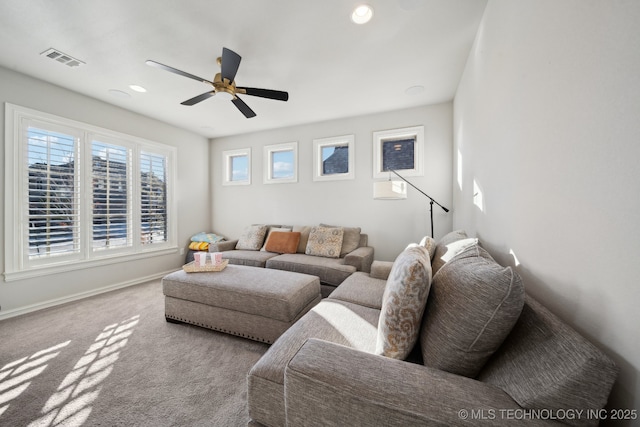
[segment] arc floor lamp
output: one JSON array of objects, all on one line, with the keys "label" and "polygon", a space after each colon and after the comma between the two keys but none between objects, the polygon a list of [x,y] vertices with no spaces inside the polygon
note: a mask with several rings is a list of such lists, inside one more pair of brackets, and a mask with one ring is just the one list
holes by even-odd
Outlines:
[{"label": "arc floor lamp", "polygon": [[386,169],[400,178],[403,182],[391,180],[391,175],[388,181],[378,181],[374,182],[374,199],[383,200],[392,200],[407,199],[407,189],[406,184],[412,187],[429,199],[430,207],[431,235],[434,238],[433,204],[435,204],[442,208],[446,213],[450,210],[439,203],[430,196],[403,177],[394,170],[392,169]]}]

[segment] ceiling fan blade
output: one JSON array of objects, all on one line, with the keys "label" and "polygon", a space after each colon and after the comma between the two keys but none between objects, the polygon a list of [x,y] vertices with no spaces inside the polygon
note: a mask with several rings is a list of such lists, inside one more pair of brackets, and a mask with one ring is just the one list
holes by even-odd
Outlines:
[{"label": "ceiling fan blade", "polygon": [[221,76],[223,79],[227,79],[231,82],[233,82],[239,67],[241,59],[240,55],[229,49],[223,47],[223,50],[221,60]]},{"label": "ceiling fan blade", "polygon": [[206,83],[213,84],[212,82],[200,77],[191,74],[174,68],[151,60],[147,60],[146,63],[147,65],[165,70],[173,73],[179,75],[198,81]]},{"label": "ceiling fan blade", "polygon": [[246,118],[251,118],[256,116],[256,113],[245,103],[240,98],[236,96],[236,98],[232,100],[233,104],[244,114]]},{"label": "ceiling fan blade", "polygon": [[247,95],[256,96],[271,99],[284,101],[288,101],[288,92],[266,89],[255,88],[245,87],[238,87],[237,90],[244,90]]},{"label": "ceiling fan blade", "polygon": [[191,106],[196,104],[215,95],[215,91],[210,91],[197,96],[181,103],[181,105]]}]

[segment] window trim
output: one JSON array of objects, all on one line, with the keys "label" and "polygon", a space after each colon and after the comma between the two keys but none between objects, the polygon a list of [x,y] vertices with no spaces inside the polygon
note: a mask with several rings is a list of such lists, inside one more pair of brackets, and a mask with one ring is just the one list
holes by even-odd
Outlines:
[{"label": "window trim", "polygon": [[[222,185],[228,186],[239,185],[251,185],[251,171],[252,167],[251,158],[251,148],[245,148],[243,149],[231,150],[223,151],[222,155],[223,167],[223,178]],[[232,159],[235,157],[247,157],[247,179],[241,180],[233,180],[232,177],[233,170],[232,163]]]},{"label": "window trim", "polygon": [[414,167],[411,169],[402,169],[403,176],[423,176],[424,140],[424,126],[416,126],[403,128],[373,132],[373,178],[387,178],[390,172],[383,170],[383,151],[382,146],[385,141],[415,137],[414,154]]},{"label": "window trim", "polygon": [[[264,147],[264,184],[296,183],[298,182],[298,141],[293,142],[270,145]],[[288,151],[293,152],[293,176],[289,178],[274,178],[273,175],[274,169],[272,159],[273,153],[284,152]]]},{"label": "window trim", "polygon": [[[9,281],[35,277],[56,273],[97,267],[119,262],[173,253],[177,252],[177,207],[175,201],[175,186],[177,175],[177,149],[171,146],[110,130],[5,102],[5,218],[4,222],[5,240],[5,268],[4,275],[5,281]],[[81,233],[80,242],[80,255],[67,258],[63,256],[29,261],[24,232],[23,195],[29,188],[24,179],[24,155],[23,134],[25,121],[35,121],[55,127],[72,128],[75,137],[81,136],[76,151],[79,163],[80,201],[81,212],[79,221]],[[91,181],[91,143],[96,138],[102,142],[118,141],[132,148],[132,203],[133,214],[132,221],[132,247],[128,250],[104,251],[93,251],[90,242],[93,221],[90,212],[92,189],[88,185]],[[139,240],[140,223],[139,178],[140,169],[139,162],[141,150],[166,157],[167,236],[167,241],[151,245],[142,245]]]},{"label": "window trim", "polygon": [[[314,172],[313,181],[319,181],[350,180],[355,179],[355,136],[353,134],[341,136],[324,138],[313,140],[313,152]],[[323,173],[322,149],[326,147],[339,146],[343,146],[346,145],[348,152],[348,172],[344,173],[328,174]]]}]

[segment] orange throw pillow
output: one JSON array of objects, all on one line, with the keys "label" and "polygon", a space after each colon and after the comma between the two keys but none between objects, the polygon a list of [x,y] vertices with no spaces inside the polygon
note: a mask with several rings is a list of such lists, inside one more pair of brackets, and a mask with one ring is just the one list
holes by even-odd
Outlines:
[{"label": "orange throw pillow", "polygon": [[270,233],[265,246],[265,250],[269,252],[293,254],[297,252],[297,248],[300,240],[301,234],[300,232],[280,232],[274,231]]}]

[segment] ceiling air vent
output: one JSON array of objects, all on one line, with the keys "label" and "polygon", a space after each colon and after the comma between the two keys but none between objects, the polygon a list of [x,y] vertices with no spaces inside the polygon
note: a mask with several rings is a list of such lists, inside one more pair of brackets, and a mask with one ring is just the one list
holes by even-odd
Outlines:
[{"label": "ceiling air vent", "polygon": [[41,55],[45,56],[51,59],[66,65],[70,67],[74,67],[85,64],[85,62],[79,60],[54,48],[51,48],[41,53]]}]

